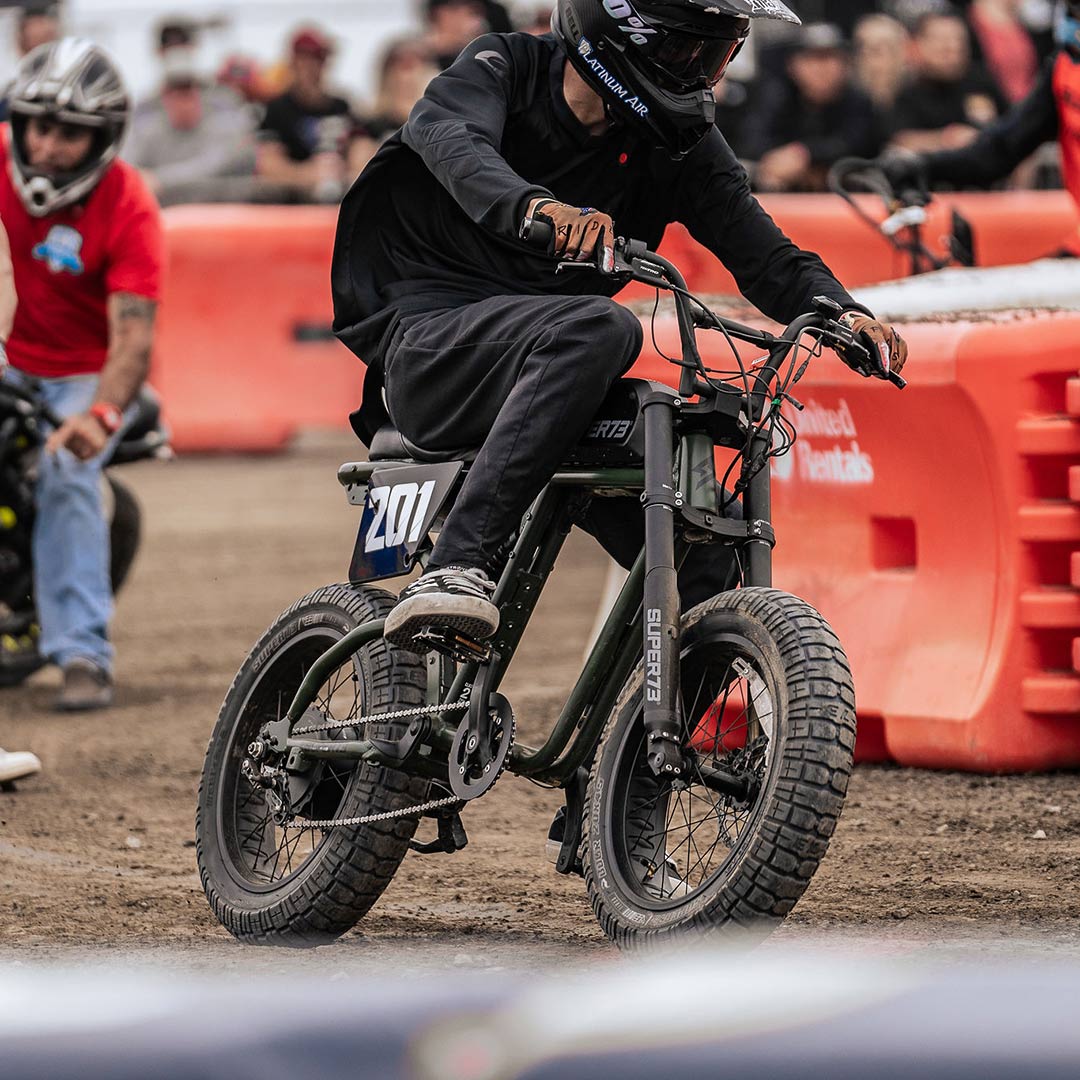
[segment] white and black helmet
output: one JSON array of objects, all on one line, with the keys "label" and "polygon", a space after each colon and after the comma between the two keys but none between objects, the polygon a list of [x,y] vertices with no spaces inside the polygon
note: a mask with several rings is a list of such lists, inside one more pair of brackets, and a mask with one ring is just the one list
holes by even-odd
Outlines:
[{"label": "white and black helmet", "polygon": [[[102,48],[85,39],[69,37],[37,47],[20,62],[8,94],[12,139],[12,180],[29,214],[40,218],[77,202],[91,193],[117,156],[130,117],[130,99],[118,68]],[[82,163],[71,172],[50,176],[32,168],[27,158],[25,140],[26,124],[31,117],[48,117],[60,123],[84,126],[95,133],[91,149]]]},{"label": "white and black helmet", "polygon": [[679,159],[695,147],[713,126],[715,111],[713,87],[748,35],[752,19],[765,18],[798,24],[799,20],[782,0],[558,0],[551,27],[577,72],[605,100],[610,114],[647,131],[658,145]]}]

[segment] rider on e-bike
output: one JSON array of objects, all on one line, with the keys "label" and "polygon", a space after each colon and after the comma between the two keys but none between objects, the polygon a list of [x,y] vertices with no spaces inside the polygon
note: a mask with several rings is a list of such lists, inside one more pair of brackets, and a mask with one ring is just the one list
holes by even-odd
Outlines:
[{"label": "rider on e-bike", "polygon": [[[599,245],[610,250],[617,229],[656,248],[668,223],[680,221],[731,270],[745,296],[767,315],[786,325],[822,295],[840,303],[857,340],[898,373],[907,351],[898,335],[853,300],[816,255],[795,248],[753,198],[744,173],[714,122],[714,88],[758,17],[799,22],[780,0],[559,0],[549,36],[489,34],[478,39],[431,85],[406,124],[375,157],[343,202],[332,269],[336,335],[369,364],[363,404],[353,423],[366,442],[388,414],[405,437],[428,450],[480,447],[423,576],[404,590],[385,624],[387,640],[423,652],[417,633],[447,625],[480,641],[498,629],[498,611],[490,601],[501,552],[529,505],[583,435],[612,384],[634,363],[643,340],[640,321],[610,298],[619,286],[590,271],[556,276],[551,259],[518,240],[524,222],[534,215],[554,224],[557,256],[586,263]],[[639,505],[613,498],[582,521],[620,562],[634,558],[644,535]],[[730,587],[729,566],[704,547],[687,558],[679,580],[685,606]]]}]

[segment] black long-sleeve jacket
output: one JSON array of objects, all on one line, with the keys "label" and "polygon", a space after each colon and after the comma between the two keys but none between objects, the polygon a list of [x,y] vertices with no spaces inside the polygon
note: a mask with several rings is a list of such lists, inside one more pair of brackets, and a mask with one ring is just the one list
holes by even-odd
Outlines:
[{"label": "black long-sleeve jacket", "polygon": [[517,236],[529,200],[544,195],[572,205],[597,207],[611,214],[620,234],[658,245],[668,223],[680,221],[731,270],[745,296],[768,316],[785,323],[811,307],[812,297],[825,294],[847,307],[858,307],[816,254],[802,251],[787,239],[750,193],[745,174],[717,128],[680,163],[621,126],[592,137],[575,117],[563,97],[564,54],[552,36],[489,34],[473,42],[450,68],[434,80],[402,130],[388,141],[346,196],[339,219],[332,272],[336,334],[367,362],[379,360],[379,343],[396,314],[456,306],[497,295],[614,294],[619,285],[589,272],[556,276],[551,259],[528,248]]}]

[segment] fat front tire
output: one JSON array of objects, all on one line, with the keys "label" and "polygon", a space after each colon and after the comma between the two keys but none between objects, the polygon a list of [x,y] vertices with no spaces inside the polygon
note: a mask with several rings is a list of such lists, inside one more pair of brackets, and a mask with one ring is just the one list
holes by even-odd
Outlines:
[{"label": "fat front tire", "polygon": [[735,931],[741,936],[761,936],[783,921],[805,890],[825,853],[841,812],[852,768],[855,737],[855,700],[849,666],[841,644],[823,617],[803,600],[773,589],[747,588],[715,596],[684,615],[680,665],[684,747],[689,767],[684,785],[654,779],[646,761],[641,667],[631,674],[607,724],[592,767],[585,806],[582,854],[590,902],[605,933],[622,948],[644,948],[682,938],[718,936]]},{"label": "fat front tire", "polygon": [[[196,852],[203,888],[216,918],[239,940],[252,944],[308,947],[326,943],[351,929],[368,911],[389,884],[406,853],[418,823],[417,816],[325,829],[283,829],[274,819],[269,799],[246,776],[241,767],[262,724],[283,716],[306,673],[325,650],[360,624],[385,617],[395,600],[389,593],[369,587],[334,585],[312,592],[283,613],[256,644],[229,689],[210,740],[200,787],[196,826]],[[289,780],[290,797],[300,819],[316,820],[361,817],[404,809],[426,801],[429,782],[390,768],[368,763],[320,762],[302,778]],[[393,648],[380,638],[361,648],[323,683],[313,707],[320,716],[339,720],[424,705],[426,672],[422,658]],[[330,731],[326,738],[401,737],[407,724],[398,721]]]}]

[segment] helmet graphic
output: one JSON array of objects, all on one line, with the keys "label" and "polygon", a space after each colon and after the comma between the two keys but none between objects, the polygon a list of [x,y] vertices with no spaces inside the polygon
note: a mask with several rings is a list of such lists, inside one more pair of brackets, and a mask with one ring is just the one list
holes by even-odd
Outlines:
[{"label": "helmet graphic", "polygon": [[660,146],[679,159],[695,147],[713,126],[715,110],[712,88],[746,39],[753,18],[766,18],[799,24],[799,18],[780,0],[558,0],[551,27],[576,71],[604,100],[611,115],[645,128]]},{"label": "helmet graphic", "polygon": [[[86,197],[97,185],[117,155],[129,120],[130,103],[119,69],[102,49],[85,39],[67,38],[37,47],[20,62],[8,94],[12,134],[12,180],[28,213],[41,218]],[[84,160],[71,172],[51,175],[32,167],[26,153],[26,127],[31,117],[46,117],[60,123],[85,127],[93,133],[92,147]]]}]

